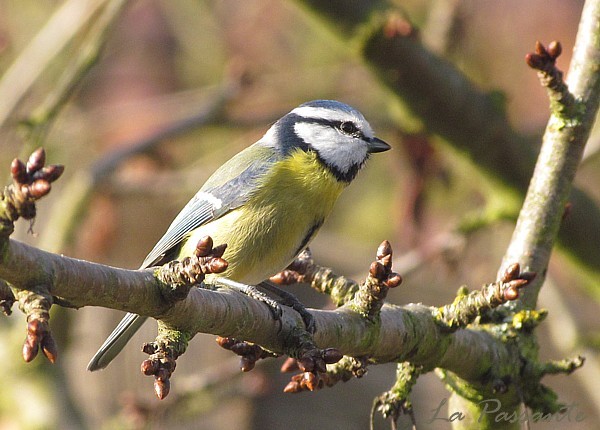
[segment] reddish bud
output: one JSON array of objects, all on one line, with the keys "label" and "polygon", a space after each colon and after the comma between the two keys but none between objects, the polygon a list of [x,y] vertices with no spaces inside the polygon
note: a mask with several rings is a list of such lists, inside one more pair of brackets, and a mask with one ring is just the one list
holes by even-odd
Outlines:
[{"label": "reddish bud", "polygon": [[288,285],[287,280],[288,280],[287,271],[288,270],[277,273],[271,277],[270,276],[270,281],[271,281],[279,285]]},{"label": "reddish bud", "polygon": [[28,177],[25,164],[19,159],[15,158],[11,164],[11,173],[13,180],[19,184],[23,184],[27,182]]},{"label": "reddish bud", "polygon": [[24,360],[28,363],[32,361],[37,356],[38,352],[38,344],[32,337],[28,335],[24,343],[22,352]]},{"label": "reddish bud", "polygon": [[504,299],[507,301],[516,300],[519,296],[518,289],[512,287],[508,287],[510,288],[505,289],[503,293]]},{"label": "reddish bud", "polygon": [[44,196],[50,192],[51,186],[49,182],[44,179],[39,179],[34,181],[29,188],[30,192],[30,196],[36,199],[38,199]]},{"label": "reddish bud", "polygon": [[248,372],[252,370],[255,366],[255,360],[245,356],[243,356],[240,360],[240,368],[242,372]]},{"label": "reddish bud", "polygon": [[44,323],[38,319],[33,319],[27,323],[27,330],[28,334],[32,336],[39,337],[43,336],[47,331],[47,330]]},{"label": "reddish bud", "polygon": [[228,262],[219,257],[220,258],[214,258],[210,260],[207,268],[208,272],[213,274],[217,273],[221,273],[225,271],[226,270],[228,266]]},{"label": "reddish bud", "polygon": [[523,288],[527,283],[528,285],[528,281],[524,279],[516,279],[511,281],[507,284],[508,286],[508,288],[512,288],[517,289]]},{"label": "reddish bud", "polygon": [[305,387],[309,390],[314,392],[317,388],[317,384],[318,386],[319,379],[316,374],[315,374],[311,372],[305,372],[302,379],[301,386]]},{"label": "reddish bud", "polygon": [[57,361],[58,349],[54,340],[51,333],[47,333],[43,338],[41,343],[42,351],[45,357],[53,364]]},{"label": "reddish bud", "polygon": [[46,157],[45,150],[40,147],[31,154],[27,162],[26,168],[28,173],[34,173],[39,170],[44,166]]},{"label": "reddish bud", "polygon": [[328,348],[323,351],[323,358],[326,364],[333,364],[338,362],[342,359],[343,355],[340,351],[334,348]]},{"label": "reddish bud", "polygon": [[64,166],[60,165],[50,165],[43,168],[35,173],[34,176],[35,179],[44,179],[49,182],[53,182],[57,180],[61,176],[64,171]]},{"label": "reddish bud", "polygon": [[547,53],[546,49],[540,41],[536,41],[535,48],[536,55],[537,54],[541,56],[546,56],[548,55],[548,51]]},{"label": "reddish bud", "polygon": [[519,277],[520,267],[519,263],[513,263],[508,266],[505,270],[501,277],[500,281],[505,283],[513,280]]},{"label": "reddish bud", "polygon": [[289,382],[283,390],[284,393],[297,393],[301,391],[300,383],[292,380],[292,381]]},{"label": "reddish bud", "polygon": [[156,374],[159,368],[159,363],[157,360],[147,359],[142,362],[141,367],[141,371],[144,375],[148,376]]},{"label": "reddish bud", "polygon": [[388,278],[385,282],[386,286],[389,288],[394,288],[398,286],[402,283],[403,280],[401,276],[397,273],[393,272]]},{"label": "reddish bud", "polygon": [[217,336],[216,341],[219,345],[220,346],[225,349],[230,350],[233,345],[237,343],[237,341],[233,338],[229,337],[225,337]]},{"label": "reddish bud", "polygon": [[552,41],[548,46],[547,51],[550,56],[554,59],[555,59],[561,55],[562,51],[562,47],[559,41]]},{"label": "reddish bud", "polygon": [[385,276],[385,267],[378,261],[373,261],[370,266],[369,273],[372,277],[378,280],[382,280]]},{"label": "reddish bud", "polygon": [[301,275],[297,272],[293,270],[286,270],[278,273],[270,278],[271,281],[279,285],[289,285],[300,282]]},{"label": "reddish bud", "polygon": [[209,236],[203,236],[198,242],[196,246],[195,255],[199,257],[208,256],[213,247],[213,241],[211,237]]},{"label": "reddish bud", "polygon": [[528,65],[532,68],[538,70],[542,69],[546,63],[546,61],[539,55],[531,53],[529,53],[525,55],[525,60]]},{"label": "reddish bud", "polygon": [[283,373],[286,373],[295,371],[299,369],[296,359],[292,358],[293,357],[288,357],[284,362],[281,367],[280,371]]},{"label": "reddish bud", "polygon": [[222,244],[213,248],[212,251],[211,255],[214,257],[222,257],[227,247],[227,244]]},{"label": "reddish bud", "polygon": [[386,240],[384,240],[379,246],[377,250],[377,259],[381,259],[385,257],[386,256],[391,256],[392,254],[392,248],[390,242]]},{"label": "reddish bud", "polygon": [[169,393],[170,389],[170,383],[169,379],[163,380],[155,379],[154,383],[154,387],[155,393],[159,400],[163,400]]}]

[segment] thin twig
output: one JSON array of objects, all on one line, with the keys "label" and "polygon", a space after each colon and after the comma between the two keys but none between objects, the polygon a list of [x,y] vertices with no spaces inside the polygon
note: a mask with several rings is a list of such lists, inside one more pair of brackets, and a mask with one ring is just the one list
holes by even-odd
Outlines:
[{"label": "thin twig", "polygon": [[108,0],[106,6],[98,18],[93,22],[92,27],[85,35],[85,39],[77,50],[78,56],[66,66],[62,75],[44,100],[31,114],[24,122],[31,127],[29,140],[35,146],[41,144],[53,120],[72,95],[75,89],[81,82],[88,72],[96,63],[105,45],[111,30],[129,0]]},{"label": "thin twig", "polygon": [[566,300],[560,290],[554,282],[552,277],[548,277],[544,285],[544,294],[540,296],[539,302],[541,307],[548,308],[553,317],[547,319],[546,324],[550,333],[551,340],[555,348],[563,355],[571,355],[575,351],[585,356],[586,360],[586,365],[573,374],[580,386],[587,392],[588,401],[593,405],[596,410],[596,415],[600,417],[600,393],[597,386],[597,381],[600,381],[600,363],[597,352],[587,349],[583,349],[577,344],[580,339],[581,329],[573,317],[573,313],[565,303]]},{"label": "thin twig", "polygon": [[95,14],[108,0],[70,0],[63,3],[9,68],[1,78],[0,83],[0,129],[4,127],[7,121],[42,73],[55,58],[58,53],[84,28]]}]

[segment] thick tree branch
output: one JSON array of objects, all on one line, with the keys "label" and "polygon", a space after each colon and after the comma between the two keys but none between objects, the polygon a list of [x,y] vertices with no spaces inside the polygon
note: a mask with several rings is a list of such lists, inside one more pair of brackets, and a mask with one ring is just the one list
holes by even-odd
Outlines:
[{"label": "thick tree branch", "polygon": [[151,316],[160,314],[166,305],[157,286],[157,282],[151,271],[135,271],[110,267],[46,252],[10,238],[5,244],[0,265],[0,277],[14,286],[26,289],[33,285],[51,285],[50,293],[66,305],[76,308],[93,305]]},{"label": "thick tree branch", "polygon": [[[209,333],[226,337],[236,337],[257,343],[272,351],[286,354],[294,347],[292,338],[284,334],[293,332],[303,325],[302,318],[294,311],[284,306],[281,325],[274,321],[270,310],[263,304],[244,295],[225,289],[216,291],[193,288],[187,298],[174,304],[165,302],[157,282],[151,270],[138,271],[121,269],[88,262],[46,252],[14,240],[8,240],[0,266],[0,277],[20,288],[41,284],[50,285],[49,291],[58,302],[72,307],[99,306],[147,315],[160,320],[169,326],[191,333]],[[320,347],[334,347],[351,356],[368,356],[375,363],[407,360],[428,367],[443,367],[467,379],[476,379],[500,363],[511,363],[514,359],[503,343],[485,332],[474,330],[461,330],[451,333],[433,317],[434,308],[420,305],[395,306],[384,304],[380,312],[380,321],[374,324],[347,305],[334,311],[312,310],[316,324],[315,343]],[[473,359],[465,360],[465,354]]]}]

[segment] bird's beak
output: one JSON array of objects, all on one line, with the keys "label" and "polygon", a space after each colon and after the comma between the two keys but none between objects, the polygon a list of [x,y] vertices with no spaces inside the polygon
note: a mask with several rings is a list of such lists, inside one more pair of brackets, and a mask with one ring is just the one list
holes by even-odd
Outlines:
[{"label": "bird's beak", "polygon": [[379,138],[374,137],[369,140],[368,145],[368,152],[370,153],[374,153],[383,152],[388,150],[391,149],[391,146]]}]

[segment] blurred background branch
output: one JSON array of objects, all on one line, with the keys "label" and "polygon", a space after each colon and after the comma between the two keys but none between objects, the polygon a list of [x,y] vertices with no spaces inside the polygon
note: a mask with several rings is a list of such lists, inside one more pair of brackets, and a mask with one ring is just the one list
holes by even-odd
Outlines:
[{"label": "blurred background branch", "polygon": [[39,77],[56,58],[61,51],[89,22],[100,8],[104,6],[109,0],[71,0],[65,2],[61,5],[29,44],[20,54],[17,59],[3,74],[0,84],[0,98],[3,102],[0,106],[0,129],[6,126],[7,121]]}]

